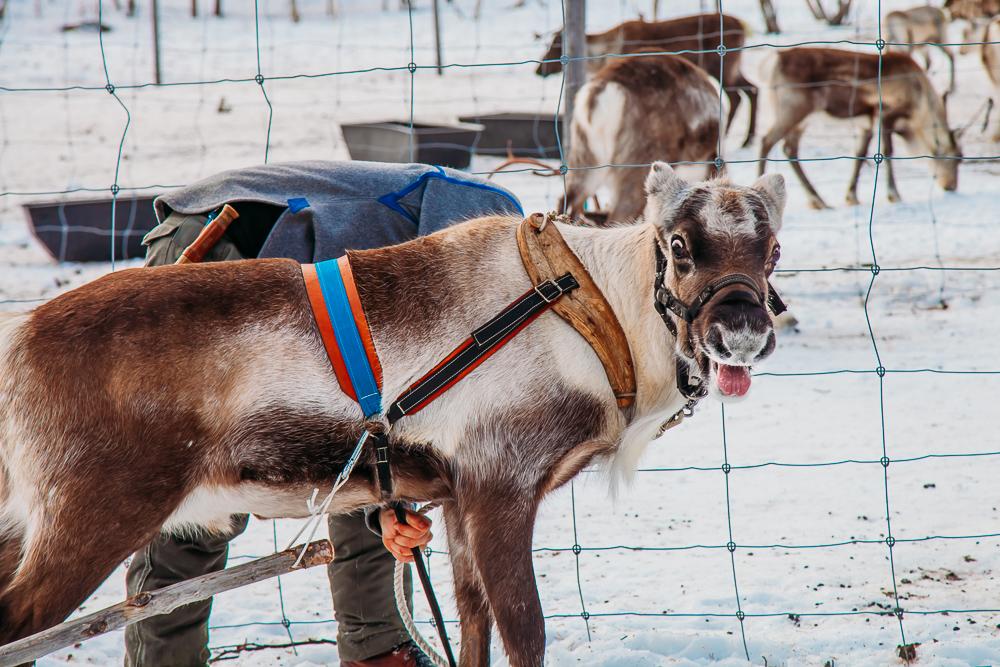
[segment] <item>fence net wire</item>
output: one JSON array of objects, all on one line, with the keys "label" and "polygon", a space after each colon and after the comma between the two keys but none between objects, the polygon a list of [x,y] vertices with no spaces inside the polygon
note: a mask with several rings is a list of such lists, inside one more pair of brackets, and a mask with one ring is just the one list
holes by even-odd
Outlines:
[{"label": "fence net wire", "polygon": [[[534,550],[538,554],[572,553],[578,608],[546,608],[546,619],[579,619],[585,628],[587,639],[591,640],[593,620],[600,618],[696,618],[728,620],[733,623],[738,650],[747,660],[757,660],[760,656],[752,654],[751,646],[766,646],[766,638],[753,639],[752,619],[793,619],[833,617],[874,617],[892,620],[898,631],[897,638],[883,649],[909,663],[911,654],[901,649],[928,639],[908,631],[908,618],[925,616],[983,616],[984,620],[1000,613],[1000,607],[936,607],[933,600],[918,601],[901,594],[897,554],[901,546],[923,543],[987,543],[1000,538],[1000,531],[945,534],[900,534],[894,532],[891,472],[909,465],[936,466],[946,461],[967,460],[970,465],[991,465],[1000,457],[1000,448],[994,439],[984,438],[985,443],[995,445],[977,451],[972,441],[963,451],[934,451],[932,446],[938,441],[928,437],[924,451],[908,455],[896,454],[886,433],[888,380],[923,375],[938,375],[967,377],[1000,375],[1000,369],[969,369],[938,367],[892,367],[883,361],[883,351],[874,314],[874,296],[888,275],[925,273],[941,276],[934,293],[943,310],[947,306],[946,279],[949,274],[1000,272],[1000,265],[963,265],[946,262],[941,250],[939,225],[933,197],[928,197],[925,214],[932,227],[927,263],[893,266],[882,264],[876,241],[876,200],[880,195],[879,178],[889,159],[882,152],[882,63],[884,55],[892,48],[907,44],[889,41],[883,27],[881,2],[874,10],[877,22],[874,38],[864,37],[857,28],[852,36],[846,27],[840,39],[810,39],[812,32],[804,31],[800,40],[794,31],[782,33],[782,43],[774,42],[766,35],[756,35],[741,46],[726,45],[727,34],[719,17],[719,46],[711,51],[720,55],[719,81],[723,79],[723,66],[735,53],[762,50],[775,51],[805,46],[844,48],[878,54],[879,74],[875,82],[878,90],[878,118],[872,152],[864,155],[819,155],[793,158],[770,156],[765,159],[772,163],[824,163],[861,161],[874,166],[870,207],[856,207],[854,237],[844,242],[856,244],[858,256],[854,265],[782,267],[776,270],[778,276],[805,282],[814,274],[841,274],[855,278],[870,346],[870,363],[866,366],[817,370],[804,369],[791,371],[755,373],[755,378],[793,382],[804,378],[820,382],[837,377],[858,377],[874,383],[877,389],[878,427],[874,441],[877,445],[863,456],[841,457],[834,452],[824,460],[774,460],[744,461],[733,457],[728,436],[731,419],[724,406],[703,405],[699,410],[698,421],[717,420],[719,435],[716,463],[670,467],[660,466],[639,468],[639,479],[652,475],[662,477],[662,484],[669,486],[673,476],[717,475],[724,488],[723,500],[724,530],[715,542],[682,544],[591,544],[580,527],[584,520],[578,512],[579,480],[571,483],[569,489],[569,525],[566,534],[573,541],[559,545],[537,545]],[[78,66],[69,40],[84,39],[82,34],[65,31],[62,46],[67,85],[42,86],[31,83],[20,85],[13,80],[15,72],[8,70],[0,87],[0,128],[4,131],[0,154],[0,200],[24,202],[39,198],[54,198],[59,207],[81,195],[102,195],[110,198],[106,228],[82,227],[71,228],[61,207],[58,225],[36,227],[36,234],[54,232],[60,235],[64,246],[71,234],[89,234],[106,242],[106,257],[113,272],[123,261],[135,257],[134,243],[147,229],[135,227],[136,202],[140,196],[150,196],[183,185],[169,182],[125,182],[122,177],[125,151],[133,125],[142,117],[134,109],[141,105],[140,95],[147,93],[154,95],[177,88],[197,91],[193,110],[180,106],[177,113],[199,114],[211,107],[208,96],[216,91],[227,91],[248,86],[259,88],[259,105],[265,119],[260,137],[241,136],[237,139],[245,144],[257,143],[260,148],[242,149],[242,155],[251,161],[267,162],[272,159],[276,109],[281,110],[280,98],[272,98],[268,91],[290,81],[319,80],[336,91],[337,109],[341,108],[343,89],[364,88],[365,76],[392,74],[400,96],[394,99],[362,96],[362,105],[373,107],[403,100],[410,130],[419,125],[416,111],[421,78],[434,74],[438,67],[431,49],[418,47],[417,32],[429,30],[426,13],[416,10],[413,3],[404,3],[409,31],[404,35],[393,34],[345,35],[344,22],[333,21],[330,38],[336,45],[337,63],[346,45],[359,38],[374,48],[385,45],[386,59],[367,68],[324,69],[325,62],[318,62],[316,70],[289,73],[268,71],[267,63],[274,57],[275,41],[269,40],[271,52],[262,46],[261,32],[272,29],[273,16],[265,20],[259,0],[253,3],[253,49],[245,49],[240,45],[208,43],[208,30],[203,27],[200,77],[192,80],[171,80],[168,75],[161,83],[142,79],[133,66],[132,80],[122,83],[116,73],[129,63],[116,62],[106,47],[104,26],[110,3],[100,0],[97,4],[97,28],[93,37],[104,84],[72,83],[71,75]],[[821,542],[797,541],[794,535],[783,541],[761,541],[754,538],[755,526],[743,524],[736,485],[741,474],[778,470],[847,470],[880,470],[878,492],[883,499],[884,526],[877,537],[845,535]],[[771,551],[787,553],[814,550],[835,550],[866,545],[885,552],[884,580],[889,582],[886,604],[870,608],[820,609],[804,597],[802,607],[769,609],[748,602],[745,578],[751,563],[737,556]],[[674,553],[725,553],[732,584],[731,609],[680,611],[618,608],[610,609],[603,603],[593,611],[595,596],[588,593],[588,579],[581,564],[587,559],[603,555],[617,559],[615,567],[628,567],[630,555],[641,552],[664,555]],[[286,648],[311,641],[328,641],[335,631],[335,622],[328,614],[306,619],[295,613],[279,578],[276,584],[276,606],[273,616],[245,623],[212,625],[213,632],[246,630],[245,637],[254,637],[253,628],[261,626],[281,626],[289,642],[274,642],[274,648]],[[49,187],[37,189],[7,188],[9,170],[19,163],[18,150],[52,141],[61,142],[65,162],[71,166],[68,186],[60,187],[53,181]],[[120,134],[102,138],[102,144],[112,148],[113,159],[94,159],[81,144],[79,128],[74,125],[72,109],[77,97],[107,95],[110,101],[103,113],[113,114],[120,124]],[[644,167],[649,164],[572,164],[565,146],[564,129],[559,121],[566,107],[564,66],[553,115],[550,122],[557,145],[546,146],[543,139],[535,139],[538,159],[549,160],[559,177],[561,193],[550,186],[545,196],[554,204],[555,198],[565,192],[567,176],[575,170],[603,170]],[[480,20],[470,18],[472,47],[465,43],[454,49],[470,56],[468,60],[442,62],[440,68],[446,78],[452,70],[494,70],[506,68],[514,70],[537,66],[545,62],[567,64],[568,58],[549,60],[522,58],[506,61],[480,60],[483,51],[494,52]],[[26,137],[19,134],[26,124],[30,132],[31,120],[20,118],[16,122],[4,110],[15,97],[32,94],[35,105],[64,105],[67,111],[64,131],[46,137],[43,123],[39,134]],[[469,90],[453,89],[454,101],[472,101],[477,111],[490,111],[507,99],[509,95],[493,93],[473,76],[468,79]],[[205,65],[209,54],[216,50],[243,58],[243,75],[218,76]],[[268,644],[245,639],[241,642],[217,644],[212,648],[218,660],[238,658],[248,652],[268,649]],[[206,169],[206,159],[217,147],[215,138],[204,134],[196,125],[195,156],[185,155],[181,159],[198,160],[197,172]],[[19,12],[28,11],[8,2],[6,14],[0,26],[0,63],[4,57],[4,44],[17,29]],[[721,167],[757,162],[759,158],[727,156],[726,143],[720,133],[716,158],[699,164]],[[0,299],[0,305],[15,307],[42,302],[48,298],[9,294]],[[443,574],[447,551],[431,548],[426,552],[434,574]],[[890,159],[898,162],[944,160],[952,158],[927,154],[893,155]],[[542,171],[539,167],[528,165],[508,169],[497,176],[498,180],[515,175]],[[960,43],[925,44],[958,48],[979,48],[995,42],[964,41]],[[565,24],[567,2],[553,3],[556,21]],[[965,163],[997,161],[997,155],[964,155]],[[406,42],[407,61],[393,64],[402,38]],[[411,131],[408,152],[411,161],[420,158]],[[689,50],[662,50],[655,54],[683,54],[710,53]],[[636,57],[633,53],[620,52],[604,56],[610,60]],[[279,549],[278,525],[276,521],[271,527],[274,549]],[[705,3],[691,3],[684,8],[693,12],[706,9]],[[720,95],[719,116],[721,124],[725,116],[724,96]],[[959,79],[974,66],[961,66],[955,69]],[[432,632],[428,614],[417,620]],[[163,62],[169,67],[171,51],[168,41],[163,48],[168,57]],[[552,102],[543,96],[537,102],[540,110]],[[218,113],[224,113],[227,102],[224,95],[218,105]],[[434,103],[446,106],[451,100],[439,95]],[[682,429],[668,436],[682,441],[685,437]],[[717,11],[726,12],[728,3],[720,0]],[[825,127],[817,127],[815,137],[824,138]],[[821,87],[832,85],[825,80],[809,84]],[[141,47],[137,36],[131,48],[134,52]],[[617,624],[626,629],[630,621],[621,619]],[[88,165],[82,174],[77,167],[82,161]],[[623,18],[630,7],[621,2]],[[166,98],[156,97],[154,104],[164,104]],[[656,579],[656,571],[647,573],[651,582]],[[598,472],[587,470],[581,480]],[[545,45],[538,41],[535,45],[541,51]],[[790,180],[789,187],[793,190],[798,185]],[[326,586],[317,574],[318,586]],[[476,171],[472,173],[489,174],[490,170]],[[771,405],[772,409],[795,409]],[[592,57],[580,56],[580,60],[590,61]],[[493,155],[502,155],[503,150],[494,150]],[[834,182],[820,178],[816,183]],[[252,554],[243,554],[236,557],[249,558]],[[973,116],[968,124],[979,121]]]}]

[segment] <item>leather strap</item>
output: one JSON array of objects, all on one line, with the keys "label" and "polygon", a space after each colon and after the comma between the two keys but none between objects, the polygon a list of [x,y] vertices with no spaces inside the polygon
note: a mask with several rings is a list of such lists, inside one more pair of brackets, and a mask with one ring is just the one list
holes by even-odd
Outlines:
[{"label": "leather strap", "polygon": [[580,286],[572,273],[566,273],[554,280],[544,280],[511,304],[492,319],[474,331],[471,336],[402,394],[390,407],[386,415],[390,426],[404,416],[416,413],[459,381],[499,349],[549,307],[556,304]]},{"label": "leather strap", "polygon": [[553,304],[552,309],[578,332],[594,350],[601,362],[620,408],[627,408],[633,404],[636,393],[636,380],[633,360],[627,338],[613,310],[585,267],[563,238],[556,224],[537,212],[525,219],[517,229],[517,241],[523,264],[532,282],[537,283],[567,272],[577,277],[580,287]]},{"label": "leather strap", "polygon": [[[395,514],[398,522],[407,525],[407,518],[403,503],[391,499],[393,489],[390,458],[390,449],[387,436],[383,430],[370,435],[376,455],[376,471],[382,500]],[[446,624],[434,591],[422,552],[418,547],[412,547],[411,552],[414,559],[414,564],[432,614],[433,619],[442,644],[449,667],[457,666],[447,633]]]}]

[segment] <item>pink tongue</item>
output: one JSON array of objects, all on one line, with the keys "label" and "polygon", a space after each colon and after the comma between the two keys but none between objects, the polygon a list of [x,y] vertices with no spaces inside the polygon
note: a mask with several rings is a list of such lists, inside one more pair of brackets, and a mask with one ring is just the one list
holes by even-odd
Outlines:
[{"label": "pink tongue", "polygon": [[719,363],[717,373],[717,383],[720,390],[725,396],[744,396],[749,389],[751,382],[751,378],[749,368],[745,367],[723,365]]}]

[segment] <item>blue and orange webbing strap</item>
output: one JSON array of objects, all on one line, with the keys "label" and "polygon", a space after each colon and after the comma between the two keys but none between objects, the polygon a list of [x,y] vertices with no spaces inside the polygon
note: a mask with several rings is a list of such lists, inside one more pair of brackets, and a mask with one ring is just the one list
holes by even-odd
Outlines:
[{"label": "blue and orange webbing strap", "polygon": [[366,418],[379,414],[381,410],[381,393],[382,371],[347,258],[336,259],[301,266],[308,296],[320,335],[341,389],[359,404]]}]

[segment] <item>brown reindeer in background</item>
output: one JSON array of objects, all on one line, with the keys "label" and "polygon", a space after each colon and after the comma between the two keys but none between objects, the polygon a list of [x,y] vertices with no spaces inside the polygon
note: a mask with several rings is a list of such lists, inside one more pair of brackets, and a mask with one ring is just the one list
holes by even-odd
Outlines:
[{"label": "brown reindeer in background", "polygon": [[924,56],[925,69],[929,70],[931,65],[929,49],[933,45],[942,51],[949,61],[949,92],[955,92],[955,66],[954,55],[950,48],[946,46],[948,21],[945,13],[942,9],[928,5],[901,11],[894,11],[887,14],[884,21],[886,41],[894,44],[894,48],[901,49],[912,55],[919,52]]},{"label": "brown reindeer in background", "polygon": [[[690,51],[677,54],[701,68],[714,78],[720,80],[720,64],[725,68],[721,72],[721,83],[729,102],[728,128],[740,103],[740,90],[747,95],[749,106],[749,122],[744,147],[749,145],[755,135],[757,111],[757,87],[745,79],[740,69],[741,59],[741,47],[745,44],[746,30],[740,19],[727,15],[721,15],[722,36],[728,51],[722,59],[717,52],[720,42],[720,14],[701,14],[669,20],[649,22],[639,20],[627,21],[605,32],[586,35],[588,72],[593,75],[612,59],[594,57],[612,54],[625,54],[646,51],[673,52]],[[544,77],[562,71],[558,60],[562,54],[562,36],[560,32],[555,35],[535,73]]]},{"label": "brown reindeer in background", "polygon": [[962,19],[970,21],[974,21],[980,19],[990,19],[1000,14],[1000,0],[945,0],[944,4],[944,8],[950,15],[952,20],[958,20]]},{"label": "brown reindeer in background", "polygon": [[[783,140],[783,148],[793,170],[808,194],[809,202],[813,208],[828,208],[806,176],[799,161],[799,144],[807,118],[822,111],[838,119],[861,118],[865,123],[857,149],[846,199],[849,204],[857,204],[857,181],[875,131],[880,130],[885,158],[893,156],[893,135],[898,134],[917,150],[939,159],[931,160],[931,167],[940,186],[949,192],[957,189],[960,152],[955,134],[948,126],[945,106],[921,68],[905,53],[887,53],[882,56],[880,87],[879,55],[824,48],[793,48],[780,51],[764,68],[769,79],[767,91],[771,96],[775,117],[773,125],[763,138],[760,153],[759,173],[765,172],[767,155],[777,142]],[[892,159],[885,162],[888,184],[888,200],[894,202],[900,200],[893,173]]]},{"label": "brown reindeer in background", "polygon": [[[128,269],[107,275],[28,312],[0,316],[0,645],[55,625],[76,609],[123,559],[163,530],[221,530],[236,512],[266,517],[302,517],[315,487],[326,495],[365,425],[356,402],[340,389],[317,329],[297,262],[270,259]],[[536,513],[542,499],[593,462],[603,461],[619,472],[631,471],[664,420],[685,406],[675,375],[679,364],[720,398],[746,395],[752,380],[750,368],[774,352],[775,333],[766,309],[767,279],[774,268],[785,194],[782,178],[772,174],[745,188],[722,180],[690,185],[659,162],[648,175],[649,202],[643,224],[604,229],[554,223],[607,299],[622,325],[635,366],[637,390],[632,407],[622,411],[594,349],[562,317],[547,311],[458,385],[422,410],[397,423],[387,437],[395,480],[390,501],[442,501],[462,630],[461,665],[488,666],[493,619],[513,667],[538,667],[545,654],[544,620],[533,571],[531,545]],[[516,217],[475,219],[401,245],[348,253],[354,281],[381,364],[384,395],[395,398],[481,324],[533,287],[518,253]],[[373,451],[366,451],[329,511],[343,513],[380,503]],[[720,286],[691,321],[668,312],[670,328],[654,307],[654,284],[690,304],[709,286],[736,272],[747,281]]]},{"label": "brown reindeer in background", "polygon": [[[657,160],[672,162],[705,162],[715,159],[720,133],[720,100],[717,86],[705,72],[679,56],[657,55],[614,59],[584,85],[577,94],[572,121],[570,150],[564,202],[566,212],[573,216],[583,216],[583,203],[603,184],[609,184],[612,198],[607,220],[618,222],[630,221],[642,213],[646,198],[643,185],[647,165]],[[703,173],[712,174],[715,166],[710,164]]]},{"label": "brown reindeer in background", "polygon": [[[978,47],[981,61],[987,75],[993,85],[993,94],[992,98],[994,102],[1000,100],[1000,17],[995,17],[986,24],[981,33],[981,43]],[[991,137],[993,142],[1000,142],[1000,125],[997,125]]]}]

